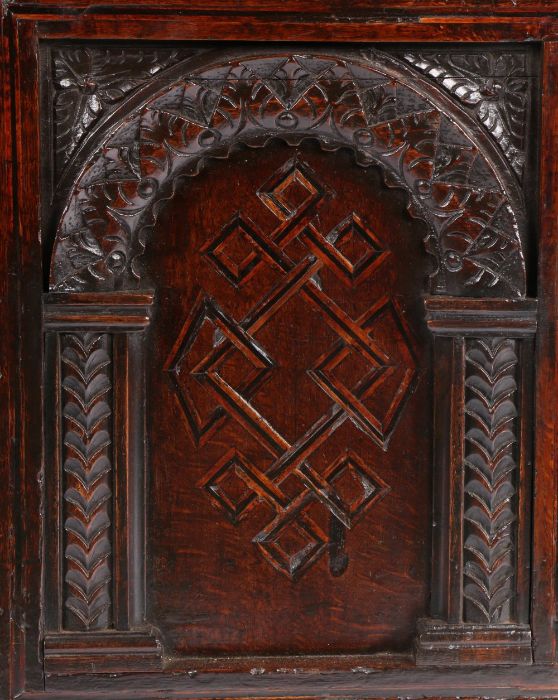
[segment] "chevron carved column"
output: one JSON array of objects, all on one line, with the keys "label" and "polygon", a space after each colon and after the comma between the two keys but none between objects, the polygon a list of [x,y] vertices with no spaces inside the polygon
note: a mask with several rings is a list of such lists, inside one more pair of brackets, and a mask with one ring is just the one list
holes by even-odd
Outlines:
[{"label": "chevron carved column", "polygon": [[513,622],[514,614],[516,548],[518,521],[517,512],[518,466],[516,452],[518,440],[517,420],[518,416],[518,344],[517,340],[497,337],[467,340],[465,348],[465,448],[464,471],[463,616],[465,621],[491,624]]},{"label": "chevron carved column", "polygon": [[112,597],[111,592],[112,570],[112,512],[113,508],[112,463],[112,383],[111,379],[112,351],[110,335],[86,332],[61,335],[63,426],[64,513],[63,521],[66,538],[64,550],[65,589],[64,602],[64,628],[75,630],[109,629],[112,622]]},{"label": "chevron carved column", "polygon": [[531,300],[471,299],[444,297],[431,297],[426,300],[426,319],[434,338],[435,365],[445,370],[437,372],[435,382],[435,427],[437,440],[434,469],[434,512],[441,516],[433,524],[433,575],[431,617],[419,622],[416,643],[417,663],[437,663],[531,663],[532,659],[526,579],[529,572],[529,511],[531,428],[522,418],[527,415],[531,399],[531,369],[533,336],[536,330],[536,303]]}]

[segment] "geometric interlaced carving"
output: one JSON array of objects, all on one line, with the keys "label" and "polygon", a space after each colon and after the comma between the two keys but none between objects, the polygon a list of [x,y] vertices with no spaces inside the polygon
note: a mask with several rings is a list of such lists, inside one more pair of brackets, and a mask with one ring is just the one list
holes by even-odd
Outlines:
[{"label": "geometric interlaced carving", "polygon": [[[353,318],[323,291],[319,274],[327,267],[344,284],[352,288],[380,269],[391,253],[367,226],[357,212],[349,212],[330,232],[322,233],[314,210],[326,191],[311,168],[296,157],[287,161],[257,192],[258,199],[274,214],[277,224],[272,231],[263,231],[241,211],[204,245],[202,253],[231,285],[241,288],[260,266],[272,266],[280,275],[280,281],[261,297],[241,320],[233,318],[202,292],[182,330],[166,364],[194,440],[201,447],[227,419],[237,421],[274,458],[271,466],[263,471],[235,448],[228,450],[199,484],[234,525],[248,516],[256,504],[263,501],[271,507],[275,516],[252,540],[272,566],[295,580],[329,549],[330,537],[307,512],[318,503],[340,526],[350,530],[370,507],[386,495],[390,488],[375,471],[350,449],[344,449],[322,474],[312,467],[312,454],[348,420],[385,451],[402,410],[417,381],[416,360],[408,330],[395,301],[388,296],[377,299],[359,318]],[[306,373],[332,401],[329,409],[292,442],[255,408],[253,399],[274,369],[276,361],[254,336],[295,294],[316,311],[338,338]],[[204,325],[211,325],[213,341],[200,361],[189,371],[210,390],[216,402],[215,410],[204,417],[178,379]],[[247,367],[244,377],[231,380],[223,368],[229,358],[240,351]],[[343,363],[357,361],[364,370],[357,382],[349,385],[342,370]],[[308,252],[295,262],[286,249],[296,239]],[[281,485],[294,476],[304,487],[294,498]],[[375,338],[382,336],[382,328],[391,338],[389,353]]]}]

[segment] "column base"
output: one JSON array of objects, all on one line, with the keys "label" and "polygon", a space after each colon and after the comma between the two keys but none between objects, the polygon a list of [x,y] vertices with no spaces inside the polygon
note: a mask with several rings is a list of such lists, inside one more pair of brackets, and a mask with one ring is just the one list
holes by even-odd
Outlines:
[{"label": "column base", "polygon": [[70,675],[84,673],[97,673],[158,671],[162,670],[162,647],[157,637],[145,632],[107,631],[105,632],[67,632],[48,634],[44,641],[44,661],[45,673],[53,675]]},{"label": "column base", "polygon": [[490,626],[472,623],[450,624],[441,620],[424,619],[418,622],[415,643],[416,665],[433,665],[532,664],[532,639],[531,630],[528,625],[512,624],[494,625]]}]

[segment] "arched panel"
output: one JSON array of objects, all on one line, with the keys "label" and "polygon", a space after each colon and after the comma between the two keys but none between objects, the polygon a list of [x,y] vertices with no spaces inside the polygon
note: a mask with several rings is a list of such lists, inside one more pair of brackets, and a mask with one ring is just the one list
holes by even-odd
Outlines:
[{"label": "arched panel", "polygon": [[518,178],[494,134],[415,68],[378,51],[255,49],[205,52],[159,70],[84,136],[65,172],[80,170],[56,232],[46,316],[51,383],[59,382],[54,412],[60,492],[52,510],[65,529],[51,545],[54,574],[45,580],[56,601],[48,610],[48,654],[62,670],[110,636],[119,649],[136,642],[148,663],[183,670],[191,658],[353,654],[415,653],[416,662],[474,663],[487,654],[493,663],[532,661],[525,577],[530,447],[521,418],[530,401],[529,347],[537,306],[525,297],[526,216]]}]

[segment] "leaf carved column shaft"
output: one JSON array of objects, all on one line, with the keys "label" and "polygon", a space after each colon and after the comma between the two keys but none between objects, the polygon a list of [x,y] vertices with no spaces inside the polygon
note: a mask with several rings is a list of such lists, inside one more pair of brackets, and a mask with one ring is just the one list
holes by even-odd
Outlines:
[{"label": "leaf carved column shaft", "polygon": [[66,539],[64,551],[65,585],[64,605],[65,609],[64,624],[65,629],[91,630],[108,628],[111,623],[111,548],[112,471],[111,452],[112,433],[111,366],[111,347],[109,335],[88,332],[62,335],[62,368],[64,471],[64,527]]},{"label": "leaf carved column shaft", "polygon": [[536,304],[535,300],[471,299],[448,297],[428,297],[426,301],[426,321],[434,337],[435,366],[439,368],[435,381],[435,427],[438,437],[435,450],[433,556],[431,618],[419,621],[416,644],[417,663],[477,664],[531,663],[532,657],[528,599],[529,539],[530,431],[525,419],[530,415],[532,338],[536,330]]},{"label": "leaf carved column shaft", "polygon": [[499,337],[469,340],[466,345],[465,413],[464,516],[464,605],[463,616],[465,621],[491,623],[510,622],[513,618],[516,529],[516,489],[517,465],[515,452],[517,440],[516,428],[518,388],[516,375],[518,362],[516,340]]}]

